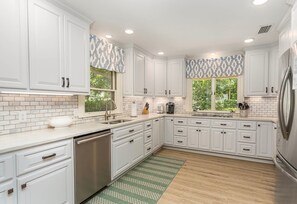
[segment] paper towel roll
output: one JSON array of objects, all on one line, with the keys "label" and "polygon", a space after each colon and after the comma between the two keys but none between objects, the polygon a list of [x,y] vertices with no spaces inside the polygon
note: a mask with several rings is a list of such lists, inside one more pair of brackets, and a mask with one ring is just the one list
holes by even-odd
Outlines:
[{"label": "paper towel roll", "polygon": [[137,106],[135,102],[134,101],[131,105],[131,117],[137,117]]}]

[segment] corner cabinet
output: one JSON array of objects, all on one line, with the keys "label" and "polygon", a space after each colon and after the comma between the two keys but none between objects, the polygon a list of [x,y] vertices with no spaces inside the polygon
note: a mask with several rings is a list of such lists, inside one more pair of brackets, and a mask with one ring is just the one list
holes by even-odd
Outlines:
[{"label": "corner cabinet", "polygon": [[272,146],[274,138],[273,129],[272,123],[266,122],[258,122],[257,125],[257,146],[258,144],[257,151],[257,156],[262,157],[267,157],[271,158],[273,153]]},{"label": "corner cabinet", "polygon": [[164,138],[165,136],[164,142],[166,146],[166,144],[169,145],[173,145],[174,139],[174,119],[171,117],[165,117],[165,133]]},{"label": "corner cabinet", "polygon": [[89,93],[89,87],[89,24],[84,22],[77,18],[67,13],[58,7],[44,0],[28,0],[28,15],[29,37],[29,47],[30,53],[29,57],[30,65],[30,89],[37,90],[71,92],[76,92]]},{"label": "corner cabinet", "polygon": [[277,46],[272,48],[262,49],[247,51],[245,57],[245,73],[244,77],[245,83],[245,96],[248,97],[253,96],[257,96],[276,97],[278,92],[278,51]]},{"label": "corner cabinet", "polygon": [[1,56],[0,65],[0,89],[22,89],[26,90],[28,86],[28,38],[27,15],[27,0],[2,0],[0,3],[0,10],[1,16],[0,23],[1,27],[0,38],[0,52]]},{"label": "corner cabinet", "polygon": [[167,88],[168,92],[167,92],[169,97],[185,97],[186,90],[186,86],[185,67],[185,60],[183,59],[169,59],[167,65]]}]

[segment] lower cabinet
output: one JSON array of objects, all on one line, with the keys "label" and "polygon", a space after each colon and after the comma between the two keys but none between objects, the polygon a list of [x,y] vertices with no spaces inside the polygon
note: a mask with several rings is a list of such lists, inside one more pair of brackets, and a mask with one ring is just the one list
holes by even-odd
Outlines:
[{"label": "lower cabinet", "polygon": [[223,141],[224,139],[223,130],[216,129],[212,129],[211,132],[211,150],[216,151],[223,151]]},{"label": "lower cabinet", "polygon": [[173,117],[166,117],[165,120],[165,139],[164,143],[169,145],[173,145],[174,141],[174,121]]},{"label": "lower cabinet", "polygon": [[73,168],[71,160],[68,160],[34,172],[23,176],[17,179],[18,187],[18,198],[19,204],[61,204],[59,203],[72,204],[73,202],[73,177],[72,170]]},{"label": "lower cabinet", "polygon": [[198,130],[199,131],[197,127],[188,127],[188,147],[191,148],[198,148],[199,140],[199,134]]},{"label": "lower cabinet", "polygon": [[257,156],[264,157],[272,157],[273,152],[272,148],[273,140],[274,140],[273,133],[273,128],[272,123],[268,122],[258,122],[257,125]]},{"label": "lower cabinet", "polygon": [[12,180],[1,184],[0,185],[0,203],[3,204],[17,204],[17,196],[16,185],[15,181]]},{"label": "lower cabinet", "polygon": [[227,153],[236,153],[236,130],[230,130],[216,129],[212,129],[211,140],[211,149],[215,151],[219,151]]},{"label": "lower cabinet", "polygon": [[193,127],[188,127],[188,147],[192,148],[196,148],[205,150],[209,150],[210,148],[210,130],[209,128]]},{"label": "lower cabinet", "polygon": [[144,155],[144,145],[143,133],[138,133],[140,134],[135,135],[132,140],[129,141],[130,145],[131,157],[131,163],[132,165],[136,163],[142,159]]},{"label": "lower cabinet", "polygon": [[155,150],[159,148],[160,146],[160,138],[161,134],[159,133],[161,133],[160,128],[160,119],[154,119],[153,122],[153,150]]},{"label": "lower cabinet", "polygon": [[224,146],[223,151],[229,153],[236,153],[236,130],[225,130],[224,133]]}]

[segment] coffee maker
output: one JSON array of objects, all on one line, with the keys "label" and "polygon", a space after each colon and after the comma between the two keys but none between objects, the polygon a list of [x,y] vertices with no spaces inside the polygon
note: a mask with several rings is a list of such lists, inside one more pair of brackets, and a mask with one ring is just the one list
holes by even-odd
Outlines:
[{"label": "coffee maker", "polygon": [[172,102],[168,102],[166,105],[166,113],[169,114],[174,114],[174,110],[175,104]]}]

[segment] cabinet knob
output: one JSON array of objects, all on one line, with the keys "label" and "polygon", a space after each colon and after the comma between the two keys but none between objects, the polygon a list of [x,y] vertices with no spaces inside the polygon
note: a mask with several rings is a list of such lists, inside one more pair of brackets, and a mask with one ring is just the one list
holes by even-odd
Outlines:
[{"label": "cabinet knob", "polygon": [[14,191],[13,187],[12,189],[10,189],[7,191],[8,195],[12,194]]},{"label": "cabinet knob", "polygon": [[65,77],[62,77],[62,83],[61,87],[65,87]]},{"label": "cabinet knob", "polygon": [[66,78],[67,84],[67,86],[65,87],[69,88],[70,86],[70,79],[68,78]]},{"label": "cabinet knob", "polygon": [[134,138],[133,140],[128,141],[131,143],[135,142],[134,141]]},{"label": "cabinet knob", "polygon": [[258,127],[261,127],[260,123],[259,125],[258,123]]},{"label": "cabinet knob", "polygon": [[23,184],[21,185],[21,189],[24,190],[27,186],[26,182],[25,184]]},{"label": "cabinet knob", "polygon": [[274,87],[271,87],[271,93],[274,93]]},{"label": "cabinet knob", "polygon": [[266,87],[266,93],[268,93],[268,87]]}]

